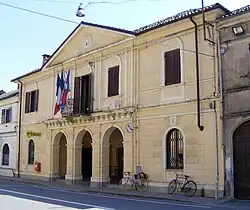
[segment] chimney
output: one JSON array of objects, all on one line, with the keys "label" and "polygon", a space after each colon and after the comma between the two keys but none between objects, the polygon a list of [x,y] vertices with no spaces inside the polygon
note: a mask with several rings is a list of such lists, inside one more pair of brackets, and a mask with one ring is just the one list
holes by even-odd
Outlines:
[{"label": "chimney", "polygon": [[5,92],[6,91],[0,90],[0,95],[4,94]]},{"label": "chimney", "polygon": [[43,55],[43,61],[42,65],[44,65],[51,56],[47,54],[43,54],[42,57]]}]

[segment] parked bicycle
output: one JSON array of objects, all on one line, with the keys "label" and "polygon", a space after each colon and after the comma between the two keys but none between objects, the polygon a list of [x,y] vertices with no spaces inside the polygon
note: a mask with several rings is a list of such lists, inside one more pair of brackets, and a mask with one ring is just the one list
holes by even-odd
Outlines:
[{"label": "parked bicycle", "polygon": [[[192,180],[188,180],[190,176],[174,173],[176,174],[176,178],[169,183],[168,188],[168,192],[169,194],[173,194],[176,190],[178,184],[179,191],[184,193],[186,195],[191,197],[195,194],[197,190],[197,186],[195,182]],[[184,181],[183,183],[178,180],[180,179],[184,179]]]},{"label": "parked bicycle", "polygon": [[147,175],[143,172],[137,173],[139,174],[134,174],[134,175],[130,172],[124,172],[124,177],[120,180],[119,185],[120,186],[124,189],[129,189],[134,188],[138,191],[141,192],[146,191],[146,190],[148,186],[148,182]]}]

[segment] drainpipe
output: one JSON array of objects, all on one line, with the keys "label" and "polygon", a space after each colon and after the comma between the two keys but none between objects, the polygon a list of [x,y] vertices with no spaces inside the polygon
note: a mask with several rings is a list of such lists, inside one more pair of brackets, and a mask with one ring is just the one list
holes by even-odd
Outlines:
[{"label": "drainpipe", "polygon": [[21,137],[21,124],[22,108],[22,94],[23,84],[19,79],[18,81],[20,85],[19,96],[19,116],[18,125],[19,129],[18,140],[18,177],[20,177],[20,153],[21,147],[20,149],[21,145],[20,147]]},{"label": "drainpipe", "polygon": [[[222,69],[221,52],[220,54],[221,50],[220,35],[218,29],[217,31],[217,26],[215,22],[215,30],[217,41],[217,49],[218,63],[217,61],[219,76],[219,85],[220,91],[219,89],[220,97],[220,115],[221,127],[222,133],[221,131],[222,146],[223,150],[224,164],[225,166],[226,160],[226,152],[224,146],[224,103],[223,86],[223,73]],[[225,189],[226,184],[225,182],[224,187]],[[226,177],[224,179],[226,182]]]},{"label": "drainpipe", "polygon": [[195,28],[195,44],[196,60],[196,81],[197,89],[196,87],[197,91],[197,125],[201,132],[202,131],[204,130],[204,126],[202,124],[201,126],[200,111],[200,88],[199,79],[200,81],[199,76],[199,61],[198,46],[199,48],[198,43],[198,30],[197,23],[194,21],[192,16],[191,15],[190,19],[193,24],[194,24]]},{"label": "drainpipe", "polygon": [[[213,103],[214,115],[215,131],[216,137],[215,135],[216,145],[216,172],[215,176],[216,180],[215,187],[215,199],[218,199],[219,178],[219,139],[218,122],[218,116],[216,108],[217,108],[217,104],[216,101],[218,93],[217,87],[216,74],[217,76],[216,69],[216,57],[218,48],[214,45],[213,46],[214,63],[214,67],[213,84],[214,82],[213,93],[214,99]],[[215,41],[217,38],[216,27],[216,23],[214,23],[214,29],[216,29],[212,32],[215,34]],[[217,61],[217,69],[219,69],[219,66]]]}]

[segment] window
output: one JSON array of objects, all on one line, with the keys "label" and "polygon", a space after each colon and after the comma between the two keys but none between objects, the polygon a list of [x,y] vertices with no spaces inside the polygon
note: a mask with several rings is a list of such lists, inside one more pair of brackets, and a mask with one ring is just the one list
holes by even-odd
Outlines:
[{"label": "window", "polygon": [[74,94],[74,98],[73,113],[76,114],[87,114],[91,113],[92,109],[92,74],[90,74],[83,76],[79,77],[75,77]]},{"label": "window", "polygon": [[165,85],[171,85],[181,83],[181,73],[180,56],[180,49],[174,49],[176,50],[169,51],[164,53],[165,71]]},{"label": "window", "polygon": [[25,113],[35,112],[38,111],[38,102],[39,94],[39,90],[33,90],[35,91],[27,92],[26,91],[25,107]]},{"label": "window", "polygon": [[119,95],[119,66],[116,66],[109,68],[108,73],[108,97],[110,97],[114,96]]},{"label": "window", "polygon": [[169,169],[183,169],[183,137],[181,132],[177,129],[173,129],[168,133],[166,141],[166,154],[167,152],[166,159],[167,157],[166,164],[167,162],[166,168]]},{"label": "window", "polygon": [[34,164],[34,149],[35,151],[34,141],[32,139],[29,141],[28,150],[28,164]]},{"label": "window", "polygon": [[2,165],[8,166],[9,164],[9,148],[8,144],[5,144],[3,148],[3,152],[2,155],[3,153],[2,160]]},{"label": "window", "polygon": [[2,109],[1,121],[1,125],[2,124],[10,123],[12,120],[12,108],[11,107],[7,109]]}]

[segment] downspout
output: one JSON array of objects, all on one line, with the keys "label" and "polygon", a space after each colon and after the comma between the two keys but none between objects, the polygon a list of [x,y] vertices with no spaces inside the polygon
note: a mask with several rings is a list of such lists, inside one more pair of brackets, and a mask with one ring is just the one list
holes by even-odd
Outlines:
[{"label": "downspout", "polygon": [[198,45],[198,30],[197,23],[194,21],[192,16],[191,15],[190,19],[193,24],[194,24],[195,28],[195,44],[196,60],[196,81],[197,89],[196,87],[197,91],[197,125],[201,132],[202,131],[204,130],[204,126],[202,124],[201,126],[200,111],[200,88],[199,79],[200,81],[199,76],[199,62]]},{"label": "downspout", "polygon": [[21,145],[20,147],[21,139],[21,124],[22,108],[22,94],[23,84],[19,79],[18,81],[20,85],[19,96],[19,114],[18,127],[19,131],[18,138],[18,177],[20,177],[20,157]]},{"label": "downspout", "polygon": [[[215,131],[216,137],[215,135],[216,145],[216,172],[215,176],[216,180],[215,187],[215,199],[218,199],[219,178],[219,139],[218,122],[218,116],[216,108],[217,108],[217,99],[216,101],[218,94],[218,90],[216,90],[217,84],[218,83],[216,80],[216,60],[217,48],[214,44],[213,46],[214,62],[214,73],[213,78],[214,84],[213,93],[214,99],[213,103],[214,115]],[[216,28],[216,23],[214,23],[214,28],[215,30],[213,31],[215,39],[216,41],[217,37]],[[218,68],[219,70],[218,66],[219,67],[217,63],[217,70]]]},{"label": "downspout", "polygon": [[[218,30],[217,32],[217,27],[215,22],[215,29],[217,40],[217,51],[218,63],[217,61],[219,76],[219,85],[220,91],[219,89],[220,97],[220,114],[221,128],[222,132],[221,133],[222,145],[224,161],[224,165],[226,162],[226,152],[224,146],[224,103],[223,86],[223,73],[222,69],[221,54],[221,50],[220,35]],[[226,181],[226,177],[224,177],[225,182]],[[224,185],[225,188],[226,184],[226,182]]]}]

